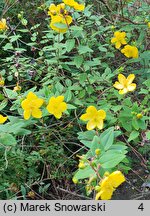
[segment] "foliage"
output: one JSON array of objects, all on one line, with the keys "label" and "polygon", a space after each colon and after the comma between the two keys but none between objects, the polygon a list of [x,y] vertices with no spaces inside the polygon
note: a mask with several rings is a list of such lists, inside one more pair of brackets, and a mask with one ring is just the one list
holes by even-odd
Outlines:
[{"label": "foliage", "polygon": [[[134,1],[117,1],[113,0],[104,2],[92,1],[81,1],[79,3],[86,6],[84,10],[79,10],[67,5],[61,10],[53,11],[49,7],[52,1],[38,1],[32,2],[20,1],[3,3],[1,7],[2,15],[7,21],[7,29],[0,31],[1,58],[0,63],[0,112],[3,117],[8,116],[7,121],[0,125],[0,170],[1,174],[0,185],[0,199],[16,199],[33,199],[47,197],[53,186],[60,185],[62,181],[69,182],[69,188],[72,189],[72,177],[74,183],[85,184],[86,193],[92,196],[95,189],[105,177],[106,172],[112,173],[119,170],[127,176],[134,164],[134,153],[138,158],[138,164],[144,163],[144,167],[148,167],[150,131],[149,125],[150,97],[150,59],[149,42],[150,30],[148,24],[150,20],[148,5],[145,1],[138,1],[139,5]],[[94,120],[96,127],[88,127],[88,132],[82,117],[92,105],[96,108],[95,114],[90,115],[86,121]],[[135,77],[134,83],[121,82],[122,88],[116,88],[115,85],[121,73],[125,78],[134,73]],[[124,32],[125,40],[117,46],[114,41],[115,32]],[[137,54],[128,55],[121,50],[128,46]],[[68,26],[63,17],[70,16],[72,20]],[[107,115],[103,118],[98,115],[99,110],[103,110]],[[134,89],[128,89],[130,84],[134,85]],[[97,119],[102,120],[100,128]],[[55,1],[56,6],[63,1]],[[34,15],[30,12],[34,5]],[[79,157],[79,164],[77,168],[76,164]],[[120,41],[120,35],[116,40]],[[25,118],[27,111],[29,115]]]}]

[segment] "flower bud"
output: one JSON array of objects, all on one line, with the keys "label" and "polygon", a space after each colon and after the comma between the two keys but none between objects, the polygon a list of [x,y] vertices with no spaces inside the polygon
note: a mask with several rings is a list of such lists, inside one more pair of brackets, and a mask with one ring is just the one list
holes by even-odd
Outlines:
[{"label": "flower bud", "polygon": [[72,180],[74,184],[77,184],[78,183],[78,179],[74,177],[73,178]]},{"label": "flower bud", "polygon": [[114,30],[115,28],[114,24],[113,26],[112,24],[111,29]]},{"label": "flower bud", "polygon": [[104,177],[108,177],[110,174],[107,170],[104,174]]},{"label": "flower bud", "polygon": [[6,82],[2,79],[0,79],[0,87],[3,87],[5,83]]},{"label": "flower bud", "polygon": [[139,119],[140,119],[144,116],[140,113],[139,113],[135,116]]},{"label": "flower bud", "polygon": [[100,149],[97,149],[96,148],[95,153],[97,156],[100,155],[101,151]]},{"label": "flower bud", "polygon": [[95,191],[100,191],[101,187],[97,185],[96,187],[95,185]]},{"label": "flower bud", "polygon": [[18,14],[18,19],[22,19],[22,15],[20,14]]},{"label": "flower bud", "polygon": [[85,163],[82,161],[81,160],[78,166],[78,168],[83,169],[86,167]]},{"label": "flower bud", "polygon": [[31,192],[28,192],[28,197],[32,198],[33,200],[35,197],[35,193],[33,191],[29,191]]}]

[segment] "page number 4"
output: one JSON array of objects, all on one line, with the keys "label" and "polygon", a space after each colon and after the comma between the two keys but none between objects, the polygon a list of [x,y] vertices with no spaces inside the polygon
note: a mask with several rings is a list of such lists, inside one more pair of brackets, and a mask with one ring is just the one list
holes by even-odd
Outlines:
[{"label": "page number 4", "polygon": [[137,208],[142,211],[144,210],[144,208],[143,203],[140,203],[139,207]]}]

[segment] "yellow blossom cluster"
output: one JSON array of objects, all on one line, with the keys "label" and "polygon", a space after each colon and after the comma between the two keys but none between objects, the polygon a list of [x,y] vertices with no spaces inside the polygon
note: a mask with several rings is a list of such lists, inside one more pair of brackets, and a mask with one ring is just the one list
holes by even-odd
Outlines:
[{"label": "yellow blossom cluster", "polygon": [[121,32],[117,31],[114,33],[114,37],[111,39],[111,43],[115,44],[116,49],[118,49],[123,45],[125,46],[123,47],[125,48],[121,49],[121,53],[122,53],[128,58],[138,58],[138,51],[137,47],[129,45],[126,45],[127,43],[126,33],[125,32]]},{"label": "yellow blossom cluster", "polygon": [[[24,119],[27,120],[32,116],[35,118],[41,118],[42,116],[41,106],[44,104],[44,100],[42,98],[38,98],[33,92],[29,92],[26,98],[22,101],[21,105],[24,111],[23,116],[24,114]],[[47,108],[48,112],[53,115],[58,119],[62,117],[62,113],[67,110],[67,105],[64,101],[64,96],[60,96],[56,97],[51,97],[48,104],[46,108]]]},{"label": "yellow blossom cluster", "polygon": [[110,174],[107,171],[104,175],[104,178],[100,181],[98,186],[95,187],[96,192],[97,190],[96,198],[94,199],[99,200],[101,198],[103,200],[107,200],[111,199],[112,196],[114,191],[115,191],[115,189],[125,181],[125,178],[123,174],[119,171],[114,171],[114,172]]},{"label": "yellow blossom cluster", "polygon": [[63,0],[64,3],[61,3],[57,5],[53,4],[50,5],[49,8],[48,14],[51,18],[50,27],[55,31],[59,33],[64,33],[68,30],[69,26],[72,22],[73,20],[71,16],[69,15],[69,11],[66,10],[66,6],[68,6],[72,7],[76,10],[84,11],[84,5],[80,4],[79,4],[73,0]]}]

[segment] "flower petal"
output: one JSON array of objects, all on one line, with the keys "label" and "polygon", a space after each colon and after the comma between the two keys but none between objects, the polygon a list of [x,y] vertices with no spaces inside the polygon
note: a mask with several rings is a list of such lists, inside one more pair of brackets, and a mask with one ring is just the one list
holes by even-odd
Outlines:
[{"label": "flower petal", "polygon": [[101,191],[97,193],[95,199],[95,200],[99,200],[100,196],[101,198],[102,191]]},{"label": "flower petal", "polygon": [[103,129],[103,119],[100,119],[96,125],[100,130]]},{"label": "flower petal", "polygon": [[103,110],[98,110],[98,115],[101,119],[105,119],[106,117],[106,112]]},{"label": "flower petal", "polygon": [[27,109],[25,110],[23,116],[24,114],[24,119],[27,120],[30,118],[31,114],[31,110],[29,109]]},{"label": "flower petal", "polygon": [[0,114],[0,124],[2,124],[9,118],[7,116],[5,117]]},{"label": "flower petal", "polygon": [[70,16],[65,16],[65,20],[64,23],[68,25],[70,25],[72,22],[72,17]]},{"label": "flower petal", "polygon": [[113,86],[117,89],[119,89],[119,90],[124,88],[124,87],[121,83],[120,84],[117,80]]},{"label": "flower petal", "polygon": [[124,86],[126,83],[126,78],[123,74],[119,74],[118,77],[118,81]]},{"label": "flower petal", "polygon": [[115,46],[117,50],[118,49],[121,47],[121,43],[119,42],[120,41],[116,42]]},{"label": "flower petal", "polygon": [[92,130],[96,127],[96,123],[95,120],[90,120],[87,124],[87,130]]},{"label": "flower petal", "polygon": [[29,101],[30,100],[26,99],[21,102],[21,106],[24,110],[29,108]]},{"label": "flower petal", "polygon": [[136,88],[136,84],[134,83],[133,82],[132,84],[128,85],[127,89],[128,87],[128,91],[134,91]]},{"label": "flower petal", "polygon": [[44,102],[44,100],[40,98],[39,98],[35,100],[34,101],[34,105],[36,108],[40,108]]},{"label": "flower petal", "polygon": [[121,90],[119,90],[119,94],[125,94],[129,91],[127,90],[129,89],[125,88]]},{"label": "flower petal", "polygon": [[58,103],[60,103],[64,101],[64,96],[60,95],[62,96],[57,96],[56,99]]},{"label": "flower petal", "polygon": [[86,121],[90,120],[88,114],[86,113],[87,114],[82,114],[80,118],[80,120],[85,121]]},{"label": "flower petal", "polygon": [[101,200],[110,200],[112,196],[114,189],[112,187],[108,187],[101,190]]},{"label": "flower petal", "polygon": [[124,44],[128,44],[127,43],[125,39],[122,39],[121,42],[121,44],[126,45]]},{"label": "flower petal", "polygon": [[111,39],[111,43],[116,43],[117,41],[117,39],[115,37]]},{"label": "flower petal", "polygon": [[55,118],[60,119],[62,116],[62,112],[55,111],[53,114],[55,117]]},{"label": "flower petal", "polygon": [[135,78],[135,75],[134,74],[130,74],[127,78],[127,85],[131,84]]},{"label": "flower petal", "polygon": [[67,107],[67,104],[65,102],[61,102],[63,103],[60,103],[59,108],[60,111],[62,112],[66,111]]},{"label": "flower petal", "polygon": [[54,108],[50,103],[49,103],[46,108],[50,114],[53,114],[55,109]]},{"label": "flower petal", "polygon": [[132,57],[134,58],[138,58],[138,56],[139,56],[137,47],[133,46],[132,49]]},{"label": "flower petal", "polygon": [[32,116],[35,118],[41,118],[42,116],[42,111],[40,109],[36,108],[32,110]]},{"label": "flower petal", "polygon": [[108,176],[110,177],[108,177],[110,182],[112,186],[116,188],[125,181],[125,178],[123,174],[119,171],[117,171],[113,172],[113,173]]},{"label": "flower petal", "polygon": [[27,96],[27,99],[31,100],[36,99],[37,99],[37,97],[33,92],[29,92]]}]

